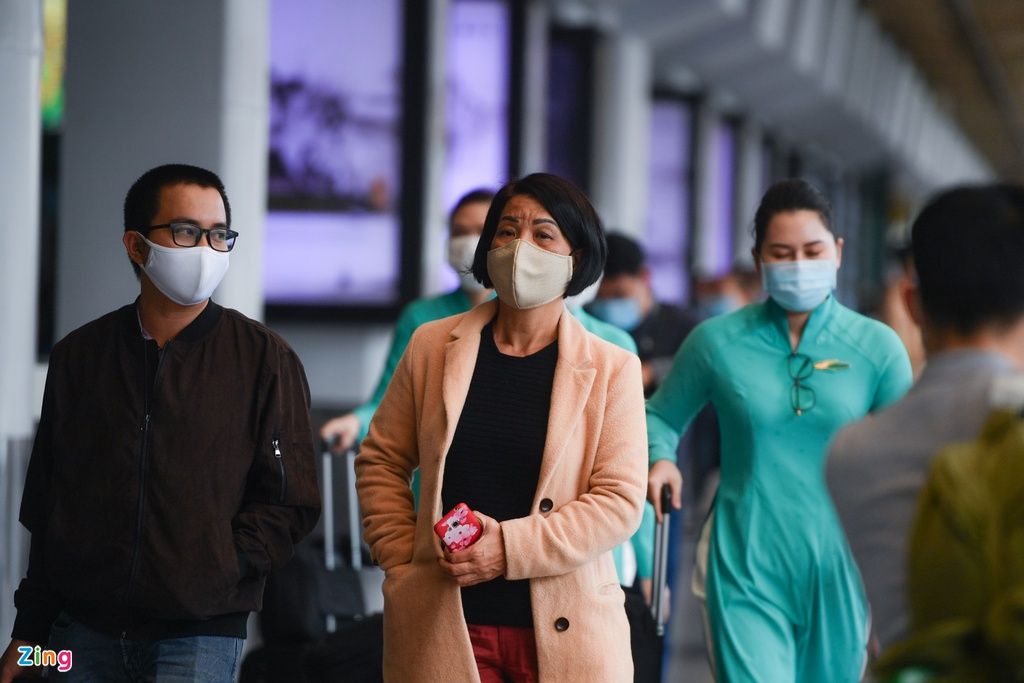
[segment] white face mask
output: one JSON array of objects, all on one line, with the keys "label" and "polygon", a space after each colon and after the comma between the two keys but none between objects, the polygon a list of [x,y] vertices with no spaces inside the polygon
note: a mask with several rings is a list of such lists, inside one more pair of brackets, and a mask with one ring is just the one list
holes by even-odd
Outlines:
[{"label": "white face mask", "polygon": [[813,259],[765,263],[761,264],[762,280],[765,291],[784,309],[794,312],[803,312],[811,310],[821,304],[836,287],[837,279],[837,259]]},{"label": "white face mask", "polygon": [[475,253],[480,237],[476,235],[467,235],[450,238],[448,246],[448,262],[459,277],[461,289],[467,292],[475,292],[485,290],[484,285],[476,280],[472,270]]},{"label": "white face mask", "polygon": [[542,306],[563,296],[573,274],[573,260],[571,255],[559,255],[519,239],[514,239],[501,247],[490,250],[487,255],[488,274],[499,298],[505,304],[518,309],[528,309]]},{"label": "white face mask", "polygon": [[209,298],[222,280],[228,269],[229,263],[229,253],[217,251],[207,246],[198,246],[190,248],[174,248],[158,245],[142,237],[149,246],[150,250],[146,263],[141,267],[153,284],[172,301],[185,306],[197,304]]}]

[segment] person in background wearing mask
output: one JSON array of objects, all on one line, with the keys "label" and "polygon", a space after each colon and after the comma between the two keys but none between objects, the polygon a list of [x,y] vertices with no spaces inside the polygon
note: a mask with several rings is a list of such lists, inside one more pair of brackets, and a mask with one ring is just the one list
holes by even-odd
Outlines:
[{"label": "person in background wearing mask", "polygon": [[722,276],[696,280],[694,287],[694,291],[697,308],[702,319],[733,312],[759,299],[761,295],[761,285],[760,278],[752,268],[736,265]]},{"label": "person in background wearing mask", "polygon": [[302,365],[288,344],[268,328],[209,299],[226,272],[236,237],[224,188],[216,174],[194,166],[175,164],[153,168],[133,183],[124,203],[124,245],[142,286],[137,300],[74,331],[54,346],[50,358],[40,420],[26,479],[19,519],[32,535],[28,571],[14,597],[17,612],[12,641],[0,665],[0,682],[40,671],[18,664],[23,648],[37,647],[74,655],[66,670],[49,668],[50,681],[188,680],[231,683],[238,665],[249,612],[260,609],[265,576],[282,565],[319,518],[320,505],[307,382]]},{"label": "person in background wearing mask", "polygon": [[334,440],[333,449],[339,453],[356,446],[365,436],[370,422],[385,392],[400,359],[414,331],[423,323],[466,312],[475,306],[493,297],[493,291],[480,284],[471,274],[472,262],[493,192],[487,189],[475,189],[462,196],[456,203],[449,215],[448,263],[459,277],[460,285],[456,290],[442,295],[420,299],[412,302],[402,311],[397,321],[391,346],[379,381],[371,399],[347,414],[329,420],[320,427],[320,436],[325,442]]},{"label": "person in background wearing mask", "polygon": [[859,575],[824,484],[823,468],[828,442],[843,425],[900,399],[913,381],[907,352],[893,329],[843,307],[833,296],[844,241],[836,237],[829,202],[818,190],[801,179],[774,183],[764,195],[755,217],[753,258],[769,299],[701,323],[685,341],[665,382],[647,403],[650,469],[648,497],[657,506],[662,485],[672,486],[674,507],[681,505],[682,478],[674,463],[679,436],[705,403],[714,404],[719,419],[722,448],[719,489],[699,545],[693,589],[705,599],[711,661],[719,680],[734,682],[860,681],[866,657],[868,611]]},{"label": "person in background wearing mask", "polygon": [[668,373],[673,357],[686,336],[700,320],[694,314],[680,307],[657,301],[650,286],[650,273],[645,264],[643,250],[638,242],[622,234],[610,233],[608,237],[608,257],[596,300],[587,306],[588,311],[598,318],[629,332],[637,343],[638,353],[642,363],[645,395],[649,397]]},{"label": "person in background wearing mask", "polygon": [[[399,681],[585,681],[616,683],[633,679],[630,633],[611,551],[630,537],[640,524],[646,479],[643,396],[638,357],[590,333],[565,309],[564,298],[581,292],[600,277],[606,250],[603,227],[588,199],[570,182],[549,174],[533,174],[502,186],[491,203],[472,269],[477,279],[497,291],[497,298],[460,315],[424,324],[414,333],[379,406],[356,461],[357,487],[370,554],[384,571],[384,678]],[[483,534],[475,544],[456,553],[442,551],[432,525],[459,502],[465,502],[482,522]],[[416,467],[423,473],[418,515],[408,483]]]}]

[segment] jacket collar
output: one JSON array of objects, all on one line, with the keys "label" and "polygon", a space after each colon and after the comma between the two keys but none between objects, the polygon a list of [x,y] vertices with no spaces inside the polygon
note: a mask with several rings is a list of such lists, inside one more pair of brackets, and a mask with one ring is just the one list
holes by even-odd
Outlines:
[{"label": "jacket collar", "polygon": [[[185,342],[192,343],[199,341],[204,338],[211,332],[223,313],[224,308],[211,299],[200,315],[174,338],[175,343]],[[126,332],[131,336],[141,336],[138,309],[140,298],[137,298],[134,304],[126,306],[122,309],[122,321]]]},{"label": "jacket collar", "polygon": [[[805,327],[797,351],[801,351],[805,346],[805,339],[807,344],[812,344],[829,320],[836,305],[834,298],[834,293],[830,293],[822,303],[812,310]],[[773,300],[770,296],[764,303],[765,309],[778,338],[785,349],[790,349],[789,327],[786,311]]]},{"label": "jacket collar", "polygon": [[[576,432],[575,427],[581,417],[596,376],[596,370],[593,366],[591,345],[594,339],[568,310],[564,309],[558,323],[558,357],[552,384],[552,397],[544,452],[537,490],[539,497],[556,470],[557,465],[570,440]],[[443,453],[446,455],[453,438],[472,378],[479,349],[481,330],[497,315],[498,299],[492,299],[476,307],[467,313],[451,332],[451,341],[446,345],[442,393],[447,421]]]}]

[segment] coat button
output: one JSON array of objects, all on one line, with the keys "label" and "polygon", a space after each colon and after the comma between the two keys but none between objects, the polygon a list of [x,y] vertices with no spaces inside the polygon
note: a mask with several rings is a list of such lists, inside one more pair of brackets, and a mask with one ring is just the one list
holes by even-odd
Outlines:
[{"label": "coat button", "polygon": [[541,512],[548,512],[552,510],[553,504],[552,500],[548,498],[543,498],[539,504],[539,508]]},{"label": "coat button", "polygon": [[568,629],[570,624],[568,619],[561,617],[555,621],[554,625],[556,630],[560,632],[564,632]]}]

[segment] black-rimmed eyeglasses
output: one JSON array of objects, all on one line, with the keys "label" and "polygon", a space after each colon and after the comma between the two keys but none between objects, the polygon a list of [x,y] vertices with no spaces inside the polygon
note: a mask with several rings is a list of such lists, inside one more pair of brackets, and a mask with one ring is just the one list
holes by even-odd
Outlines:
[{"label": "black-rimmed eyeglasses", "polygon": [[216,251],[227,252],[232,250],[238,233],[227,228],[219,228],[203,229],[196,225],[189,223],[171,223],[149,226],[137,231],[147,236],[153,230],[166,228],[171,230],[172,238],[175,245],[189,248],[198,246],[204,234],[207,236],[209,246]]},{"label": "black-rimmed eyeglasses", "polygon": [[812,409],[816,403],[816,394],[813,388],[801,383],[813,374],[815,368],[812,360],[804,354],[794,352],[789,356],[788,363],[789,374],[793,382],[790,392],[791,407],[799,417],[805,411]]}]

